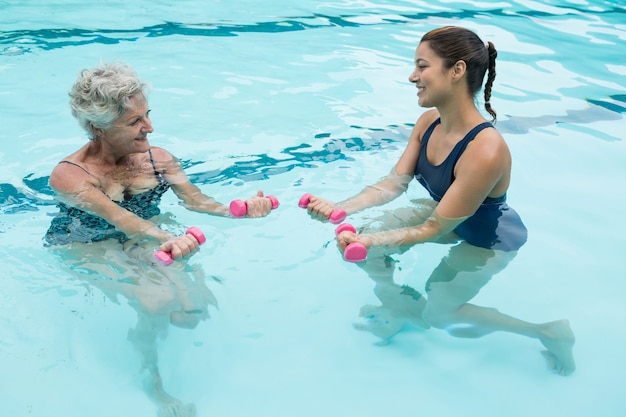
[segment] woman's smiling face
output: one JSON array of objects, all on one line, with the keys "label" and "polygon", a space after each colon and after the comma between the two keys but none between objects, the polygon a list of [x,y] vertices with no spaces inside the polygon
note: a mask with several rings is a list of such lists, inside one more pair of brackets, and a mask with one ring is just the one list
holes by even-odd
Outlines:
[{"label": "woman's smiling face", "polygon": [[420,43],[416,49],[415,56],[415,68],[409,77],[409,81],[416,84],[418,91],[418,104],[422,107],[435,107],[445,96],[451,85],[451,78],[448,76],[451,70],[444,68],[444,60],[438,56],[430,47],[428,41]]},{"label": "woman's smiling face", "polygon": [[109,143],[116,152],[120,154],[127,154],[145,152],[149,149],[149,143],[146,136],[153,131],[153,129],[149,115],[148,103],[142,93],[129,99],[133,106],[125,111],[112,125],[110,128],[102,132],[101,139]]}]

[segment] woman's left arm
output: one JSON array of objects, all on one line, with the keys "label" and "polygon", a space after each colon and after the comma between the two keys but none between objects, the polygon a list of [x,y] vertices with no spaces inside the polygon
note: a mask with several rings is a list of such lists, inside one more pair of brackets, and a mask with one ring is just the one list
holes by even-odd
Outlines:
[{"label": "woman's left arm", "polygon": [[[189,210],[213,215],[226,217],[231,216],[229,207],[202,193],[199,188],[190,182],[182,167],[181,162],[167,151],[161,148],[153,147],[152,150],[154,160],[158,171],[162,172],[165,178],[170,184],[173,191],[181,201],[182,205]],[[263,196],[263,192],[259,191],[257,195],[245,200],[247,207],[247,217],[261,217],[269,214],[272,208],[271,201]]]},{"label": "woman's left arm", "polygon": [[367,247],[376,246],[395,247],[412,245],[436,240],[452,231],[461,223],[475,213],[487,196],[497,191],[498,195],[505,194],[508,183],[511,163],[509,150],[502,138],[493,128],[482,132],[470,143],[457,163],[455,170],[455,179],[444,195],[431,216],[423,223],[415,226],[370,234],[357,235],[349,232],[342,233],[338,238],[339,247],[343,250],[350,243],[358,241]]}]

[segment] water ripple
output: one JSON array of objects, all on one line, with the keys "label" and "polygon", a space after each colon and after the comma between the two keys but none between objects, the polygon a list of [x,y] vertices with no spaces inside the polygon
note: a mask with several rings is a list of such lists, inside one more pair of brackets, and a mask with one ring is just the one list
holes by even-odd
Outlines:
[{"label": "water ripple", "polygon": [[[571,7],[559,8],[559,14],[536,10],[524,10],[516,11],[511,9],[467,10],[432,12],[420,12],[392,15],[388,14],[368,13],[357,15],[341,15],[313,14],[309,16],[289,17],[279,21],[260,22],[251,24],[238,24],[222,22],[216,23],[198,23],[192,24],[176,22],[169,22],[133,29],[103,29],[92,30],[76,28],[62,28],[4,31],[0,33],[0,45],[9,45],[0,51],[0,55],[15,55],[31,52],[34,48],[49,50],[66,47],[93,44],[112,44],[131,41],[146,37],[190,36],[197,37],[213,37],[236,36],[247,33],[282,33],[333,27],[356,27],[378,25],[402,25],[435,19],[445,19],[506,18],[520,17],[533,19],[542,18],[562,18],[573,15],[578,19],[588,19],[593,16],[626,14],[626,8],[615,5],[600,9],[588,10]],[[20,46],[26,42],[28,47]]]}]

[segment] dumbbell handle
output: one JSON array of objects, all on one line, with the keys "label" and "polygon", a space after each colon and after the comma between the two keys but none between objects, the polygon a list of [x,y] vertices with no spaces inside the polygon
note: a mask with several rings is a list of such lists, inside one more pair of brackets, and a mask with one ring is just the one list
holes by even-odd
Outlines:
[{"label": "dumbbell handle", "polygon": [[[334,224],[338,224],[342,222],[346,218],[347,214],[344,210],[338,208],[333,211],[329,217],[329,221]],[[311,194],[307,193],[300,198],[298,205],[302,208],[307,208],[310,201]]]},{"label": "dumbbell handle", "polygon": [[[244,200],[237,199],[230,202],[229,210],[232,216],[237,218],[241,217],[245,217],[247,213],[247,204]],[[269,199],[271,203],[272,210],[277,208],[279,205],[278,199],[275,196],[272,195],[264,197]]]},{"label": "dumbbell handle", "polygon": [[[165,266],[169,266],[173,263],[173,259],[170,253],[163,251],[159,250],[154,252],[153,256],[154,256],[155,260]],[[206,242],[206,238],[202,231],[196,227],[190,227],[185,233],[192,235],[198,242],[201,245]]]},{"label": "dumbbell handle", "polygon": [[[348,244],[344,250],[344,259],[347,261],[356,263],[361,262],[366,260],[367,256],[367,248],[362,243],[358,242],[353,242]],[[351,231],[349,232],[357,233],[353,225],[346,223],[342,223],[336,228],[335,232],[336,236],[337,236],[344,231]]]}]

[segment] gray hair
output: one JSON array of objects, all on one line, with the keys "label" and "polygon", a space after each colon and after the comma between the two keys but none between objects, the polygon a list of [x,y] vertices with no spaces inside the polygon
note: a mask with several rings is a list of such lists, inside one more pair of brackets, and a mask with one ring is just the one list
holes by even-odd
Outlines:
[{"label": "gray hair", "polygon": [[140,94],[146,94],[149,89],[149,85],[141,81],[134,70],[128,65],[121,63],[101,63],[99,67],[92,69],[83,69],[69,93],[71,110],[72,115],[76,118],[83,129],[87,132],[90,139],[95,140],[94,128],[106,130],[127,110],[133,107],[131,98]]}]

